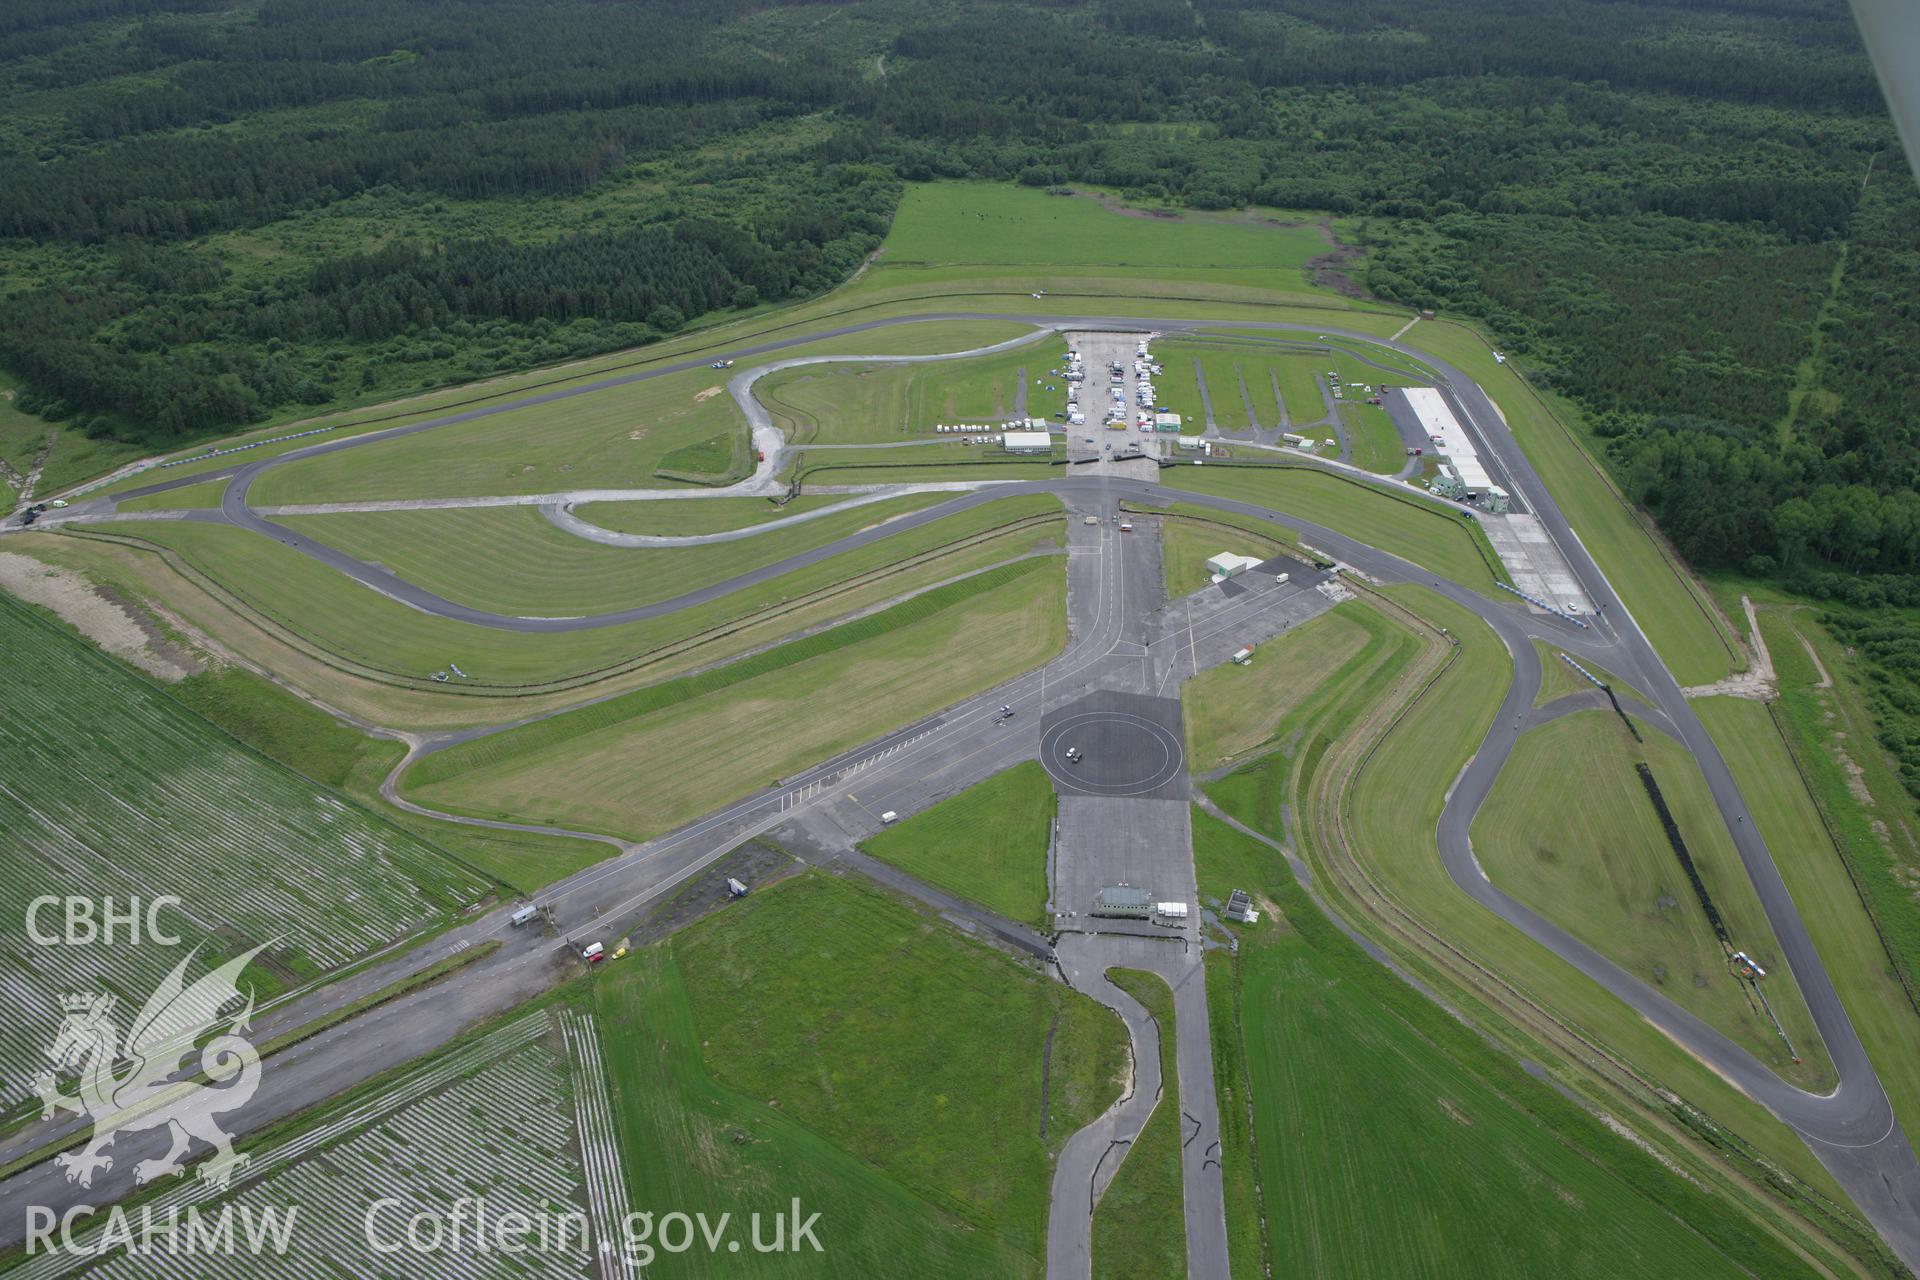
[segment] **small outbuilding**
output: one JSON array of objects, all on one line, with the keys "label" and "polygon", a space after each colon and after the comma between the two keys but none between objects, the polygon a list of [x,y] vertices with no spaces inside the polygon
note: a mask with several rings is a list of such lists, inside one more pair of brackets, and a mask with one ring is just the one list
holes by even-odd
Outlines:
[{"label": "small outbuilding", "polygon": [[1262,562],[1254,557],[1227,552],[1218,554],[1208,559],[1206,566],[1209,572],[1217,579],[1223,580],[1251,568],[1256,568]]},{"label": "small outbuilding", "polygon": [[1153,905],[1151,894],[1145,889],[1123,884],[1104,887],[1098,891],[1092,913],[1096,917],[1146,920],[1152,913]]}]

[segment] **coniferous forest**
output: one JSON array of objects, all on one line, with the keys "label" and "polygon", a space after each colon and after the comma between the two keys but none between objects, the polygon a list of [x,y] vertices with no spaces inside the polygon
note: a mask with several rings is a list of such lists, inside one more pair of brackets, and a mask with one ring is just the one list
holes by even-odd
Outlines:
[{"label": "coniferous forest", "polygon": [[1363,285],[1377,296],[1478,318],[1540,383],[1580,403],[1625,486],[1695,564],[1775,577],[1862,604],[1920,600],[1920,200],[1843,0],[1092,0],[1015,4],[895,0],[770,6],[734,0],[17,0],[0,13],[1,368],[22,382],[18,405],[83,432],[158,448],[295,407],[336,404],[644,342],[709,316],[814,294],[844,279],[882,239],[903,180],[974,176],[1036,184],[1095,183],[1203,209],[1258,204],[1331,213],[1368,249]]}]

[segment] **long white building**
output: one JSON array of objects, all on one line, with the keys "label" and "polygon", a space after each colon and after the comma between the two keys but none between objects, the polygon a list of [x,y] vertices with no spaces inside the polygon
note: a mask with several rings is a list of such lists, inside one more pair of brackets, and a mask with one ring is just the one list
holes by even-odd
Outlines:
[{"label": "long white building", "polygon": [[1465,490],[1470,495],[1484,494],[1494,487],[1490,477],[1479,460],[1472,441],[1439,392],[1432,388],[1406,388],[1404,394],[1429,439],[1438,442],[1434,448],[1451,463]]}]

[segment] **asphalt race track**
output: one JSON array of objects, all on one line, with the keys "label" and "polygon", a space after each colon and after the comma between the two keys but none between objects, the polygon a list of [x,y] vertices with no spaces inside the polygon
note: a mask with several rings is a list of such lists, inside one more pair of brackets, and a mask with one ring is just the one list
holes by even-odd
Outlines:
[{"label": "asphalt race track", "polygon": [[[1433,368],[1463,424],[1507,475],[1513,495],[1538,517],[1599,613],[1588,630],[1487,597],[1318,525],[1252,504],[1181,491],[1179,502],[1283,522],[1328,554],[1380,581],[1426,584],[1481,617],[1500,635],[1514,659],[1514,678],[1491,730],[1453,790],[1437,831],[1440,855],[1451,879],[1477,902],[1587,975],[1798,1132],[1901,1258],[1920,1270],[1920,1165],[1722,757],[1642,631],[1580,542],[1483,391],[1459,370],[1404,343],[1339,329],[1290,323],[950,312],[874,321],[738,348],[736,358],[766,354],[805,342],[924,321],[1015,320],[1046,329],[1186,330],[1226,324],[1237,330],[1319,334],[1332,347],[1348,341],[1394,349]],[[1696,758],[1840,1077],[1834,1093],[1814,1096],[1783,1081],[1729,1039],[1492,885],[1474,864],[1469,827],[1513,747],[1542,679],[1535,637],[1602,664],[1642,691]],[[1052,711],[1044,724],[999,725],[1000,703],[1037,704],[1047,689],[1103,662],[1151,605],[1127,599],[1117,567],[1093,606],[1076,610],[1069,650],[1046,667],[950,710],[931,729],[918,725],[754,796],[553,886],[540,897],[559,905],[571,939],[612,927],[746,838],[861,775],[861,791],[964,759],[984,766],[1038,756],[1066,791],[1089,796],[1147,796],[1184,774],[1176,709],[1170,732],[1159,715],[1109,708],[1094,697]],[[1017,493],[1054,492],[1073,509],[1112,513],[1120,501],[1165,502],[1168,493],[1152,483],[1092,477],[989,486],[821,548],[645,608],[583,618],[519,618],[462,607],[275,523],[246,504],[250,482],[269,467],[704,365],[710,355],[158,482],[118,497],[160,493],[221,476],[232,476],[220,510],[188,514],[256,530],[424,612],[485,626],[531,632],[567,631],[671,613],[982,502]],[[473,999],[504,972],[525,973],[526,954],[511,948],[434,988],[436,1000]],[[10,1179],[0,1193],[9,1202],[61,1205],[75,1196],[44,1163]],[[354,1062],[365,1042],[325,1032],[301,1046],[301,1060]],[[45,518],[46,527],[114,518],[114,498],[92,498]],[[29,1127],[0,1145],[0,1162],[46,1141],[58,1124]],[[504,908],[448,937],[506,937]],[[315,1069],[311,1089],[292,1100],[316,1101],[352,1081]],[[398,1062],[436,1046],[432,1035],[401,1036],[392,1053]],[[758,424],[749,390],[770,364],[735,375],[736,396]],[[391,975],[432,962],[417,952],[369,973]],[[18,1222],[0,1223],[0,1248],[17,1241]],[[1101,583],[1123,553],[1101,551]],[[1065,746],[1080,746],[1084,761],[1064,762]],[[1268,597],[1261,595],[1227,605],[1252,610]],[[883,364],[899,357],[838,357]]]}]

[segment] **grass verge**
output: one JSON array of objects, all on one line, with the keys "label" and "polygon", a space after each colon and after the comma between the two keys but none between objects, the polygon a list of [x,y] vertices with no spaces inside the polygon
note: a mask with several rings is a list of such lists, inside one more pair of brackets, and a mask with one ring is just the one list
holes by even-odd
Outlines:
[{"label": "grass verge", "polygon": [[1480,590],[1490,590],[1495,582],[1510,581],[1477,523],[1454,512],[1413,497],[1399,497],[1359,482],[1310,467],[1246,465],[1209,465],[1202,467],[1175,467],[1163,473],[1162,481],[1170,487],[1256,503],[1327,528],[1378,549],[1390,552],[1455,582]]},{"label": "grass verge", "polygon": [[[1595,686],[1570,667],[1562,657],[1562,650],[1536,639],[1533,645],[1540,658],[1542,673],[1541,688],[1534,701],[1534,706],[1542,706],[1568,695],[1594,690]],[[1587,671],[1611,687],[1616,694],[1624,697],[1630,695],[1645,701],[1644,695],[1599,665],[1583,657],[1576,657],[1576,661]]]},{"label": "grass verge", "polygon": [[1275,537],[1211,521],[1204,523],[1172,516],[1161,521],[1162,556],[1168,600],[1173,600],[1206,586],[1212,579],[1206,563],[1212,556],[1225,552],[1249,555],[1264,560],[1279,554],[1285,544]]},{"label": "grass verge", "polygon": [[1007,918],[1046,929],[1046,855],[1057,799],[1050,779],[1038,761],[1027,761],[965,790],[864,842],[863,850],[932,885],[972,900]]},{"label": "grass verge", "polygon": [[1094,1211],[1091,1240],[1092,1276],[1097,1280],[1118,1280],[1123,1277],[1162,1277],[1186,1274],[1186,1249],[1179,1090],[1175,1045],[1175,1010],[1172,990],[1159,975],[1139,970],[1112,967],[1105,976],[1146,1008],[1155,1021],[1158,1037],[1162,1092],[1144,1129],[1127,1150],[1123,1162]]},{"label": "grass verge", "polygon": [[1350,602],[1260,645],[1250,666],[1227,664],[1210,669],[1184,683],[1182,697],[1190,767],[1205,772],[1258,752],[1269,743],[1287,714],[1337,671],[1354,654],[1365,649],[1384,628],[1373,611]]}]

